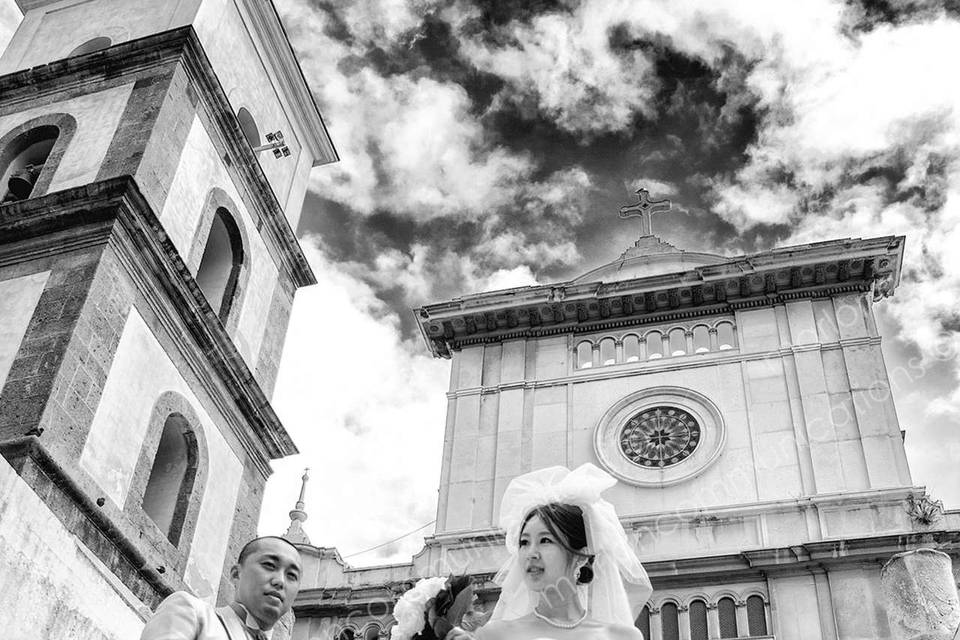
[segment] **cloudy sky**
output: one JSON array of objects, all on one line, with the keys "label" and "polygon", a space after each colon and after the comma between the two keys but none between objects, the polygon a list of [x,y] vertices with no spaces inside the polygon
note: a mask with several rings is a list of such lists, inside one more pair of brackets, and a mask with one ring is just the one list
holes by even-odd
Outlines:
[{"label": "cloudy sky", "polygon": [[[275,399],[276,408],[304,454],[277,464],[267,492],[260,530],[272,534],[284,530],[304,465],[312,468],[306,529],[316,545],[335,546],[356,565],[403,561],[419,550],[435,514],[449,362],[431,359],[419,337],[409,308],[466,293],[569,279],[618,256],[636,238],[637,226],[617,220],[617,211],[640,185],[674,201],[674,213],[659,220],[658,234],[680,248],[730,255],[837,237],[906,234],[906,263],[897,295],[876,307],[915,483],[960,509],[960,398],[956,352],[960,339],[960,90],[955,61],[960,59],[960,5],[955,0],[743,1],[547,0],[275,0],[341,157],[340,164],[315,169],[299,233],[320,283],[298,293]],[[11,0],[0,0],[0,45],[6,41],[19,16]],[[424,526],[420,532],[368,553],[354,554]]]}]

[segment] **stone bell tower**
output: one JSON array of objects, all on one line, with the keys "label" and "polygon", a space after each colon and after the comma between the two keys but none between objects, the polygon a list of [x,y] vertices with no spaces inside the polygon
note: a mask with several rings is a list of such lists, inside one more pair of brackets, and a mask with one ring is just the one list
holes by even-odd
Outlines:
[{"label": "stone bell tower", "polygon": [[182,588],[212,602],[229,597],[225,575],[242,542],[254,535],[270,461],[297,451],[269,404],[295,289],[316,281],[294,235],[311,168],[338,159],[272,2],[268,0],[17,0],[25,16],[0,61],[0,465],[0,625],[18,637],[126,638],[163,596]]}]

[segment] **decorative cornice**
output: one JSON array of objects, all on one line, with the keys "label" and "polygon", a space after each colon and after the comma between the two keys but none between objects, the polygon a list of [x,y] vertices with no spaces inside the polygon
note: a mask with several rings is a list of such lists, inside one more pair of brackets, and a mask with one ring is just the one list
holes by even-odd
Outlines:
[{"label": "decorative cornice", "polygon": [[281,272],[298,287],[317,283],[315,277],[281,206],[255,155],[246,141],[227,98],[193,28],[186,26],[120,44],[91,53],[55,61],[50,63],[0,76],[0,111],[49,94],[77,91],[108,78],[111,83],[128,76],[131,82],[145,70],[182,65],[207,114],[213,119],[217,135],[225,150],[224,160],[230,170],[239,173],[238,187],[245,195],[244,201],[251,205],[250,214]]},{"label": "decorative cornice", "polygon": [[[58,238],[65,230],[82,236],[108,238],[137,285],[156,311],[198,377],[229,422],[235,434],[265,477],[270,475],[268,460],[294,454],[298,451],[273,410],[268,400],[153,212],[130,176],[124,176],[0,206],[0,264],[9,253],[22,257],[21,246],[36,254],[44,245],[47,253],[63,251]],[[226,402],[218,385],[225,387],[235,407]]]},{"label": "decorative cornice", "polygon": [[449,357],[451,352],[468,345],[522,338],[586,332],[709,315],[783,303],[794,299],[831,296],[847,292],[873,291],[876,297],[891,296],[899,280],[904,240],[902,236],[890,236],[865,240],[849,239],[784,248],[683,271],[608,283],[572,281],[560,284],[517,288],[463,297],[413,310],[424,338],[435,356]]},{"label": "decorative cornice", "polygon": [[[792,546],[774,547],[708,556],[687,557],[670,560],[643,561],[655,590],[701,586],[706,583],[726,583],[742,581],[760,581],[772,575],[804,575],[826,567],[877,566],[896,553],[923,547],[935,547],[955,554],[960,552],[960,531],[935,531],[919,533],[905,533],[809,542]],[[302,589],[293,608],[297,617],[332,617],[366,610],[376,593],[390,590],[385,585],[346,586],[333,589]],[[482,591],[496,593],[499,589],[489,580],[490,573],[469,574],[483,584]]]}]

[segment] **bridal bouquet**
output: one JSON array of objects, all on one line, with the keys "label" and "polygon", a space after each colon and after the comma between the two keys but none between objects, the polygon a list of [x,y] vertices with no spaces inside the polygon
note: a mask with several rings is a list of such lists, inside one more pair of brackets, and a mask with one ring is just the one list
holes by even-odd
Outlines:
[{"label": "bridal bouquet", "polygon": [[442,640],[456,625],[469,630],[480,626],[482,616],[473,610],[474,600],[474,591],[469,576],[451,577],[449,578],[426,578],[419,580],[415,586],[406,592],[394,606],[393,615],[397,622],[391,633],[391,640]]}]

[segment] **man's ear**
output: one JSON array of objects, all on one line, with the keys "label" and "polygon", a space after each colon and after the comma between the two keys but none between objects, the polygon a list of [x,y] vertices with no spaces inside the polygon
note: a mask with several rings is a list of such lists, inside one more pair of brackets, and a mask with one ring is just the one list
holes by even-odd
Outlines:
[{"label": "man's ear", "polygon": [[231,581],[235,582],[239,580],[240,567],[239,564],[234,564],[231,568],[229,573]]}]

